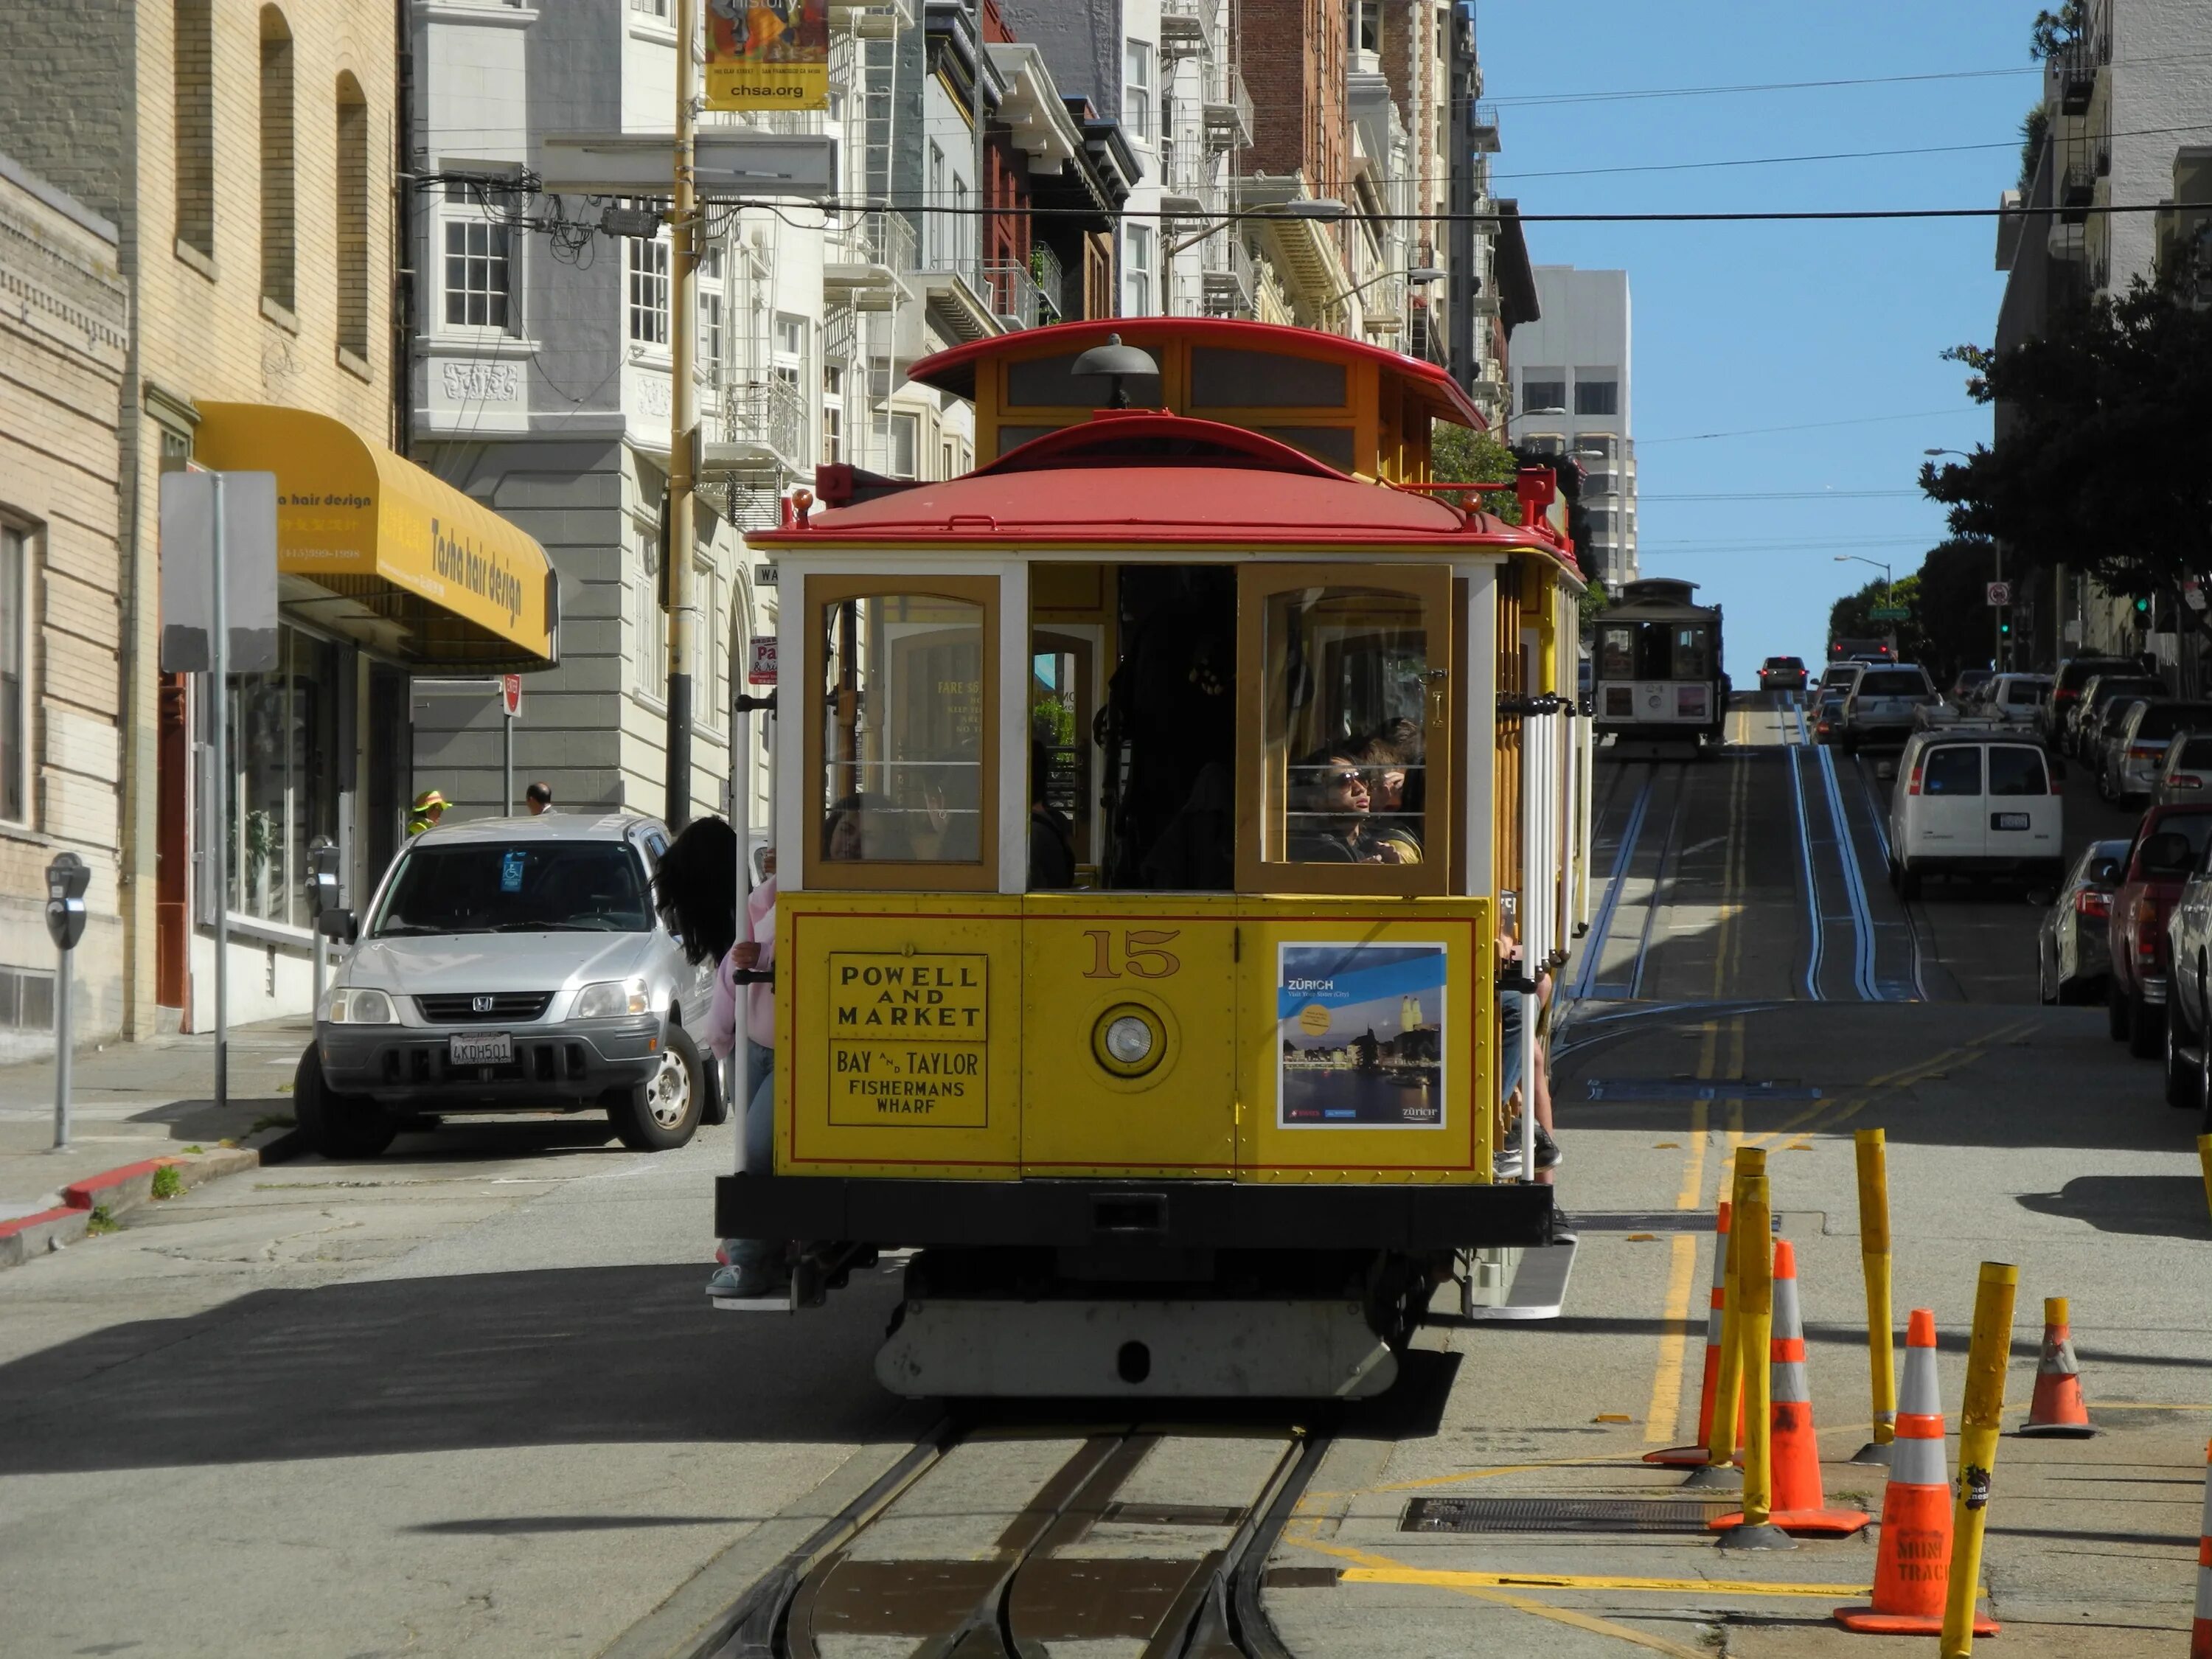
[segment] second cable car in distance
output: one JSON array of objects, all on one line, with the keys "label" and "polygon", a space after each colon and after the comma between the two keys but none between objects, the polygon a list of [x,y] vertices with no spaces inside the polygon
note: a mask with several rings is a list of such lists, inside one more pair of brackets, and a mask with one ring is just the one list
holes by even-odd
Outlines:
[{"label": "second cable car in distance", "polygon": [[1498,1073],[1498,965],[1500,928],[1514,930],[1531,967],[1561,963],[1586,906],[1588,733],[1571,696],[1580,570],[1551,522],[1552,476],[1522,473],[1522,526],[1462,505],[1427,479],[1431,422],[1480,421],[1443,370],[1338,336],[1253,323],[1153,318],[1053,327],[981,341],[917,362],[914,380],[974,404],[980,465],[958,479],[912,483],[825,467],[822,507],[751,540],[779,563],[781,692],[772,769],[779,868],[773,1162],[717,1183],[724,1235],[796,1240],[793,1305],[811,1305],[880,1249],[916,1249],[878,1375],[904,1395],[1361,1395],[1382,1391],[1435,1288],[1457,1276],[1468,1306],[1506,1297],[1520,1256],[1551,1243],[1552,1192],[1509,1169]]},{"label": "second cable car in distance", "polygon": [[1731,686],[1723,667],[1723,609],[1694,603],[1697,584],[1678,579],[1649,578],[1627,583],[1595,620],[1592,703],[1596,732],[1614,737],[1616,749],[1632,744],[1696,748],[1722,742]]}]

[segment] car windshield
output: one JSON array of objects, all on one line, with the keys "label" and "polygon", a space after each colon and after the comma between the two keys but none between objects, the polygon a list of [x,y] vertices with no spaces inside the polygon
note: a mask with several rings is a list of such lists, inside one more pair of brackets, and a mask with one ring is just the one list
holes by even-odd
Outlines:
[{"label": "car windshield", "polygon": [[1893,697],[1921,695],[1926,691],[1925,681],[1917,670],[1870,670],[1860,680],[1856,690],[1861,696]]},{"label": "car windshield", "polygon": [[409,850],[369,933],[374,939],[416,935],[544,931],[644,932],[652,927],[644,881],[635,857],[624,842],[533,840],[510,843],[493,841],[416,846]]}]

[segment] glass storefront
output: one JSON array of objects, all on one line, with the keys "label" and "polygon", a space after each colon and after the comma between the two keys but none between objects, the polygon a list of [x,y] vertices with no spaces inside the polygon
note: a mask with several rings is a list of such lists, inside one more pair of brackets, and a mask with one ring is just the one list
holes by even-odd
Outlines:
[{"label": "glass storefront", "polygon": [[230,677],[227,708],[231,832],[226,862],[228,907],[234,916],[282,926],[307,929],[313,921],[304,888],[310,843],[318,836],[338,837],[341,778],[341,676],[350,665],[349,650],[287,625],[279,628],[279,661],[273,672]]}]

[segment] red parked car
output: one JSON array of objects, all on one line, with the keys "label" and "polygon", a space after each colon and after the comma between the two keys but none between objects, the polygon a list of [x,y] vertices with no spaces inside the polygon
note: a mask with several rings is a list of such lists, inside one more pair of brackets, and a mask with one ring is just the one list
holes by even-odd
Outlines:
[{"label": "red parked car", "polygon": [[2145,813],[2123,862],[2121,883],[2112,895],[2108,934],[2111,964],[2108,996],[2109,1030],[2114,1041],[2128,1041],[2131,1054],[2147,1059],[2160,1054],[2171,965],[2167,933],[2168,917],[2212,837],[2212,803],[2154,806]]}]

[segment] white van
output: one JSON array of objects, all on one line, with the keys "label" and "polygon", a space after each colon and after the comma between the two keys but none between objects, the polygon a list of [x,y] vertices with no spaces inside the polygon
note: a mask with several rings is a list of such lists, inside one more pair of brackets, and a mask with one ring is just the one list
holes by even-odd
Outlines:
[{"label": "white van", "polygon": [[1905,898],[1916,897],[1927,875],[2017,875],[2035,882],[2056,882],[2063,872],[2063,773],[2037,743],[1998,730],[1941,727],[1913,732],[1899,758],[1889,815],[1891,884]]}]

